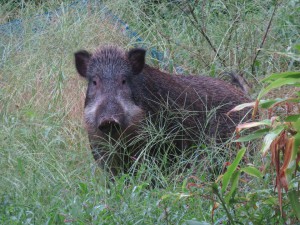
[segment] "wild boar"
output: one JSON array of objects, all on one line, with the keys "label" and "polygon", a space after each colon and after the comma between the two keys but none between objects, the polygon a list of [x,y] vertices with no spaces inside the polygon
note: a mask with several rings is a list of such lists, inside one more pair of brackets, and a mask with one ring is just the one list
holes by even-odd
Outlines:
[{"label": "wild boar", "polygon": [[[141,123],[150,118],[156,118],[163,110],[180,112],[184,111],[185,116],[179,113],[169,124],[168,131],[178,134],[178,138],[174,143],[178,151],[189,148],[203,133],[222,142],[230,138],[237,124],[243,119],[249,118],[245,110],[234,113],[229,117],[225,114],[238,104],[249,102],[248,97],[240,90],[234,86],[222,80],[206,76],[196,76],[172,75],[150,66],[145,63],[146,50],[139,48],[134,48],[128,51],[123,50],[115,46],[105,46],[99,48],[92,54],[84,50],[79,51],[75,53],[75,63],[78,73],[88,81],[84,113],[86,127],[94,158],[101,166],[106,168],[114,175],[129,168],[132,164],[133,158],[139,154],[139,147],[112,148],[107,142],[132,141],[138,135]],[[153,156],[162,149],[156,148],[152,150]],[[179,123],[183,126],[175,125]]]}]

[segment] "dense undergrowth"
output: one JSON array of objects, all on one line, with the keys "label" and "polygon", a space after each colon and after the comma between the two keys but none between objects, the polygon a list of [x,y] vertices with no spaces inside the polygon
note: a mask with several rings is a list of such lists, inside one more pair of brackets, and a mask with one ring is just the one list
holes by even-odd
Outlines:
[{"label": "dense undergrowth", "polygon": [[218,77],[223,71],[235,71],[241,73],[252,85],[252,90],[261,87],[257,81],[267,74],[299,69],[299,62],[285,57],[281,52],[292,54],[296,52],[294,47],[299,38],[299,1],[293,1],[198,1],[170,1],[166,0],[156,1],[150,0],[120,1],[106,1],[109,7],[143,37],[143,41],[147,46],[156,47],[166,56],[166,62],[161,64],[165,69],[174,72],[186,71],[184,73],[205,74]]},{"label": "dense undergrowth", "polygon": [[[148,57],[148,61],[170,72],[201,73],[219,77],[222,71],[240,71],[253,87],[251,95],[255,98],[261,85],[258,81],[267,74],[299,69],[299,52],[294,47],[299,39],[299,3],[295,1],[280,2],[274,1],[193,1],[189,3],[184,1],[110,1],[106,3],[111,10],[127,22],[144,40],[138,44],[134,38],[126,38],[124,30],[112,23],[98,4],[80,4],[72,8],[68,7],[70,1],[61,2],[52,0],[45,3],[38,1],[24,1],[20,6],[16,1],[0,2],[1,24],[16,18],[23,20],[22,31],[0,34],[0,52],[1,56],[0,73],[0,223],[5,224],[235,224],[297,224],[296,213],[292,210],[288,197],[283,194],[282,215],[273,182],[275,174],[269,164],[269,158],[261,159],[260,154],[261,141],[255,142],[246,151],[242,150],[237,154],[236,143],[230,143],[220,146],[200,142],[194,149],[195,156],[180,159],[173,168],[163,167],[164,155],[159,163],[147,159],[139,166],[134,174],[122,174],[112,182],[97,166],[92,158],[82,120],[83,104],[85,92],[85,82],[79,79],[74,67],[73,53],[80,49],[94,50],[99,44],[112,43],[128,48],[136,44],[156,48],[165,56],[162,63]],[[156,128],[149,121],[144,124],[143,137],[147,137],[149,149],[152,144],[171,142],[171,137]],[[222,174],[226,171],[222,166],[230,161],[233,165],[225,177],[231,177],[227,191],[221,189]],[[33,16],[57,8],[50,21],[42,16]],[[286,90],[273,93],[277,97],[288,97],[296,91]],[[264,162],[261,172],[256,172]],[[195,160],[202,154],[201,161]],[[241,161],[242,154],[248,155]],[[162,168],[171,172],[163,173]]]}]

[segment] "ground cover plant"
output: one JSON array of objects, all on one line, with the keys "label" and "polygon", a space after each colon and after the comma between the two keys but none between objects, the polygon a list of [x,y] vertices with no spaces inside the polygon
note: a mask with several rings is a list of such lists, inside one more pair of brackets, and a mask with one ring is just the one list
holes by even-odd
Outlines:
[{"label": "ground cover plant", "polygon": [[[124,29],[111,22],[101,5],[92,1],[68,8],[70,1],[61,2],[53,0],[45,3],[40,1],[22,1],[22,7],[15,1],[0,2],[1,24],[16,18],[23,21],[22,30],[0,35],[0,52],[1,56],[0,73],[0,224],[297,224],[297,201],[291,202],[283,190],[281,205],[273,181],[276,177],[268,163],[261,171],[262,161],[270,162],[269,158],[261,159],[259,152],[252,157],[250,151],[259,151],[263,142],[260,138],[249,148],[236,149],[236,143],[228,143],[222,146],[199,142],[190,158],[179,157],[178,164],[171,168],[164,163],[166,155],[159,156],[159,163],[147,157],[147,150],[158,143],[169,151],[168,144],[173,139],[164,130],[155,128],[152,121],[145,122],[141,138],[147,139],[147,144],[144,148],[144,161],[133,169],[135,174],[120,174],[113,183],[97,166],[92,158],[82,118],[86,82],[78,80],[74,65],[73,53],[80,49],[94,50],[99,44],[112,43],[128,49],[136,44],[157,48],[165,58],[161,63],[147,55],[152,64],[171,72],[202,73],[218,77],[222,71],[240,71],[253,87],[251,94],[254,100],[262,84],[258,81],[267,74],[299,70],[299,49],[295,48],[299,35],[299,1],[280,2],[274,1],[190,1],[108,1],[107,7],[125,21],[144,38],[142,43],[137,43],[136,38],[128,38]],[[265,98],[290,97],[297,90],[289,88],[276,91]],[[295,173],[290,187],[292,198],[297,199],[299,179],[299,174]],[[50,19],[32,16],[57,8],[57,12]],[[297,117],[289,117],[298,131]],[[205,156],[201,162],[194,159],[201,154]],[[184,170],[187,163],[193,166]],[[296,109],[299,103],[292,102]],[[225,168],[224,164],[231,165]]]}]

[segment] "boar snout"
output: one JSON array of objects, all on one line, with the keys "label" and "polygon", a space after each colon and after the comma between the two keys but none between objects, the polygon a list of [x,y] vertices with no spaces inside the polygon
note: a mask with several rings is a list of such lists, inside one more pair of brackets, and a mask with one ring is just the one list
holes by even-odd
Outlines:
[{"label": "boar snout", "polygon": [[111,118],[102,118],[98,125],[98,129],[102,132],[106,134],[114,133],[119,131],[121,130],[121,126],[119,120],[113,117],[109,117]]}]

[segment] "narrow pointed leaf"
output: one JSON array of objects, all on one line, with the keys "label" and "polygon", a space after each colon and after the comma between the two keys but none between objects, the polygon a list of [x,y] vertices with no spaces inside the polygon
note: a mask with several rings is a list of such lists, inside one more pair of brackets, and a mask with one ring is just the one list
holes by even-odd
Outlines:
[{"label": "narrow pointed leaf", "polygon": [[254,132],[246,136],[240,137],[239,139],[232,141],[235,142],[245,142],[253,140],[260,138],[266,134],[270,131],[270,128],[263,128],[265,129],[261,129]]},{"label": "narrow pointed leaf", "polygon": [[261,99],[262,95],[263,96],[271,90],[285,85],[291,85],[298,84],[300,83],[300,79],[298,78],[282,78],[278,79],[269,84],[268,86],[263,89],[262,90],[259,94],[258,99]]},{"label": "narrow pointed leaf", "polygon": [[284,126],[279,126],[277,127],[266,135],[263,142],[262,150],[261,150],[263,154],[264,157],[266,153],[269,149],[271,144],[280,133],[284,130]]},{"label": "narrow pointed leaf", "polygon": [[228,112],[227,111],[227,115],[230,115],[230,113],[242,110],[245,108],[250,107],[254,107],[255,103],[256,102],[249,102],[251,103],[247,103],[241,104],[235,107]]},{"label": "narrow pointed leaf", "polygon": [[294,127],[298,132],[299,134],[300,132],[300,119],[298,119],[298,120],[294,122]]},{"label": "narrow pointed leaf", "polygon": [[284,121],[287,122],[295,122],[300,118],[300,114],[296,114],[298,115],[291,115],[286,117]]},{"label": "narrow pointed leaf", "polygon": [[269,126],[270,128],[271,124],[271,120],[267,119],[266,120],[258,121],[259,122],[254,122],[239,124],[236,128],[237,132],[241,131],[241,130],[255,127],[263,125]]},{"label": "narrow pointed leaf", "polygon": [[300,221],[300,192],[296,190],[290,190],[288,193],[288,197],[290,201],[290,203],[295,214]]},{"label": "narrow pointed leaf", "polygon": [[232,176],[231,180],[231,184],[230,191],[226,194],[225,199],[225,201],[228,205],[229,203],[229,202],[233,194],[236,190],[238,186],[240,174],[242,172],[238,171],[235,171]]},{"label": "narrow pointed leaf", "polygon": [[264,100],[260,100],[259,105],[261,108],[269,108],[274,104],[283,100],[284,99],[278,98],[274,99]]},{"label": "narrow pointed leaf", "polygon": [[262,108],[267,109],[273,107],[275,106],[273,105],[278,105],[283,104],[287,102],[296,103],[300,102],[300,98],[284,98],[286,99],[279,98],[275,98],[277,99],[264,100],[260,100],[259,105]]},{"label": "narrow pointed leaf", "polygon": [[258,178],[262,178],[263,176],[261,172],[256,168],[252,166],[248,166],[248,167],[243,168],[240,170],[250,175]]},{"label": "narrow pointed leaf", "polygon": [[[294,140],[293,153],[293,157],[294,157],[298,154],[300,154],[300,132],[299,132],[294,136]],[[300,131],[299,127],[298,130],[295,125],[295,128],[299,131]],[[297,121],[300,122],[300,120]]]},{"label": "narrow pointed leaf", "polygon": [[245,154],[246,148],[242,148],[237,154],[236,158],[235,159],[231,165],[229,166],[226,172],[223,177],[222,189],[222,193],[224,193],[234,172],[239,164],[244,154]]},{"label": "narrow pointed leaf", "polygon": [[262,82],[270,81],[286,78],[293,78],[300,79],[300,72],[283,72],[281,73],[276,73],[272,74],[269,76],[263,79]]}]

